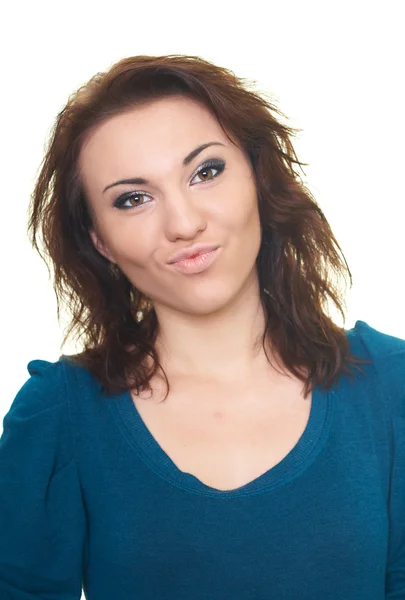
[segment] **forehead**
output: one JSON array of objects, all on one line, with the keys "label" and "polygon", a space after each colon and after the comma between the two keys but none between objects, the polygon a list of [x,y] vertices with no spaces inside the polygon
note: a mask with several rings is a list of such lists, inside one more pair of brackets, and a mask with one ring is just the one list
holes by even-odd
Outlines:
[{"label": "forehead", "polygon": [[162,145],[169,145],[174,148],[186,144],[186,154],[190,143],[197,142],[197,144],[206,142],[211,134],[224,143],[229,141],[216,118],[205,105],[192,99],[181,97],[172,97],[156,100],[150,103],[132,108],[107,120],[98,126],[88,137],[82,148],[82,155],[103,152],[107,147],[114,150],[123,145],[132,148],[141,145],[154,146],[156,150]]},{"label": "forehead", "polygon": [[177,169],[182,169],[182,162],[186,155],[199,145],[213,141],[218,141],[229,147],[229,140],[216,118],[202,103],[183,97],[170,97],[160,99],[144,105],[135,107],[109,119],[95,128],[82,146],[79,158],[79,166],[85,188],[95,193],[99,192],[114,179],[139,176],[154,181],[163,180]]}]

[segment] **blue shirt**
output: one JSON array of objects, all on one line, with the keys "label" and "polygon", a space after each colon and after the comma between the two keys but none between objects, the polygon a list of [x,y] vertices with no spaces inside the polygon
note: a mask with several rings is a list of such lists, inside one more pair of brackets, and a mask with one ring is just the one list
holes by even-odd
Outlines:
[{"label": "blue shirt", "polygon": [[63,356],[55,363],[35,359],[27,364],[30,377],[17,394],[4,420],[0,448],[0,600],[79,600],[83,588],[87,600],[366,600],[405,599],[405,341],[382,333],[359,320],[354,328],[346,331],[353,353],[371,360],[353,380],[344,374],[330,392],[315,388],[307,427],[292,451],[274,467],[246,485],[231,491],[219,491],[178,469],[149,432],[127,391],[111,397],[100,394],[100,384],[85,368],[74,366]]}]

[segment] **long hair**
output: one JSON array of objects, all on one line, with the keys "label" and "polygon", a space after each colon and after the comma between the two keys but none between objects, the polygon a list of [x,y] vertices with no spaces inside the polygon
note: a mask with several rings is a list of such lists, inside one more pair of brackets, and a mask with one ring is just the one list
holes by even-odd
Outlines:
[{"label": "long hair", "polygon": [[71,316],[61,347],[73,333],[80,342],[82,351],[69,357],[74,363],[84,366],[101,382],[103,390],[110,394],[130,389],[151,391],[150,381],[160,370],[166,381],[168,395],[170,387],[154,346],[158,331],[158,321],[153,309],[139,324],[134,317],[143,300],[142,293],[95,248],[89,233],[93,223],[81,180],[78,164],[79,153],[87,136],[107,119],[154,100],[174,95],[190,97],[203,103],[217,119],[226,134],[233,137],[251,162],[255,178],[262,239],[256,263],[266,323],[261,343],[269,341],[281,363],[305,383],[305,396],[318,384],[329,390],[343,372],[353,375],[351,367],[365,361],[351,354],[344,328],[337,326],[330,316],[328,305],[333,305],[345,320],[345,302],[342,284],[353,283],[349,267],[325,217],[294,167],[306,164],[298,161],[291,139],[298,130],[281,123],[284,114],[262,93],[258,93],[248,81],[238,77],[231,71],[195,56],[171,55],[127,57],[114,64],[108,71],[98,73],[71,95],[56,119],[31,197],[28,228],[31,243],[53,272],[53,286],[56,294],[58,320],[64,304]]}]

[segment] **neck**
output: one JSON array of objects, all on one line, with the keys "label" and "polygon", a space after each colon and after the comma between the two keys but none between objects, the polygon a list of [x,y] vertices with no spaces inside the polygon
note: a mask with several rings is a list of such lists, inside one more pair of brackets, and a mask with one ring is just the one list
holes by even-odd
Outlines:
[{"label": "neck", "polygon": [[246,381],[268,362],[262,346],[262,338],[265,326],[265,316],[260,297],[257,279],[249,284],[232,303],[213,313],[202,315],[180,313],[161,306],[155,307],[159,324],[159,331],[156,345],[162,365],[166,373],[227,383]]}]

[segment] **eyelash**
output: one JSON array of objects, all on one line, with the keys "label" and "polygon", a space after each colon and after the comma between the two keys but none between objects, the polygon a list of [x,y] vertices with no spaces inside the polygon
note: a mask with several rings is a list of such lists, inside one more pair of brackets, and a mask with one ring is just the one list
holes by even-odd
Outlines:
[{"label": "eyelash", "polygon": [[[207,169],[214,169],[218,171],[210,180],[197,182],[200,183],[208,183],[214,179],[219,175],[225,170],[225,162],[221,160],[210,159],[203,163],[192,176],[191,180],[195,178],[199,173]],[[127,210],[139,208],[148,202],[144,203],[134,206],[123,206],[123,204],[133,196],[150,196],[145,192],[139,191],[135,191],[118,197],[113,206],[121,210]]]}]

